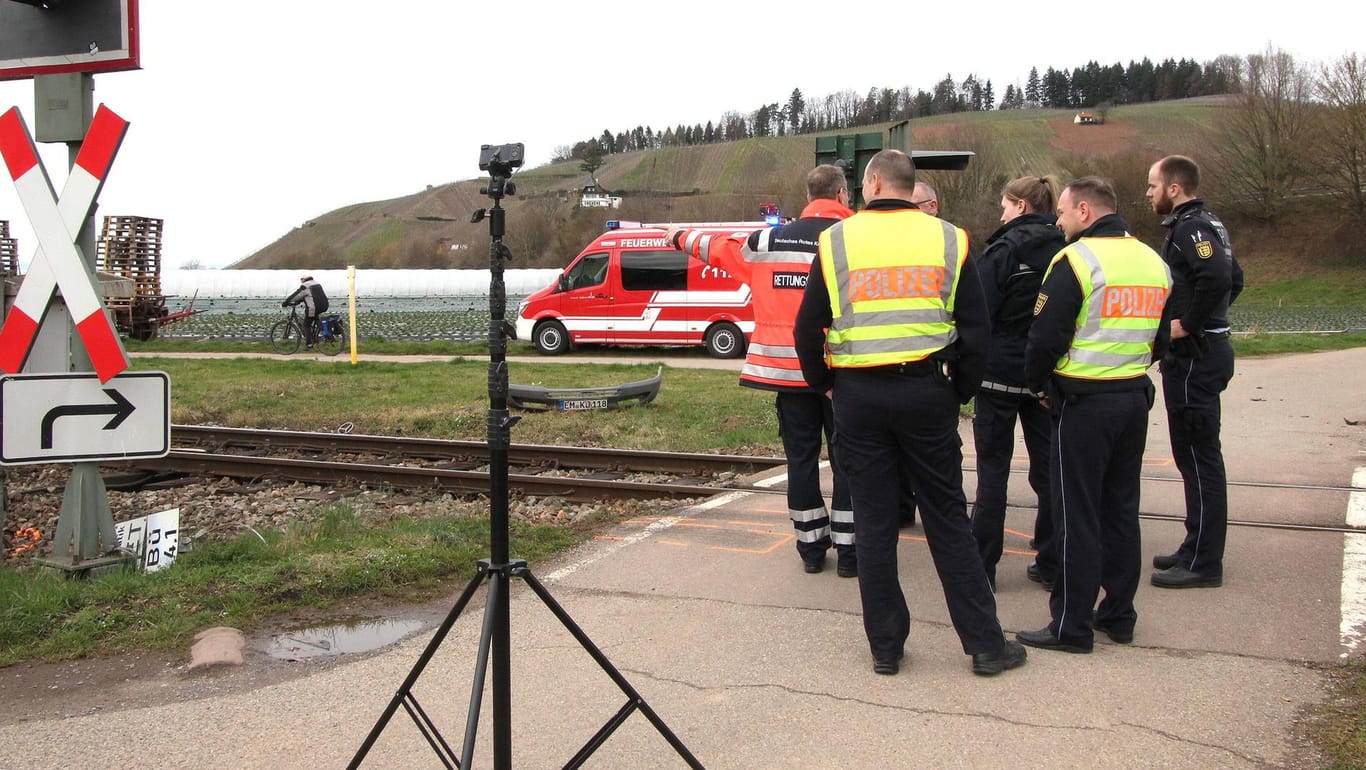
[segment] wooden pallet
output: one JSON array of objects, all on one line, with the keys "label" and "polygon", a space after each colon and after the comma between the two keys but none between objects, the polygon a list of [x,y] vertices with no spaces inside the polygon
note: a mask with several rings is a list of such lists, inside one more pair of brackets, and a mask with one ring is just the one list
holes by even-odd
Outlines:
[{"label": "wooden pallet", "polygon": [[0,220],[0,272],[13,275],[18,274],[18,257],[17,240],[10,236],[9,224],[8,220]]},{"label": "wooden pallet", "polygon": [[105,216],[101,234],[97,242],[97,265],[99,270],[123,276],[133,282],[133,295],[126,297],[105,297],[105,303],[121,330],[139,339],[146,339],[155,336],[160,317],[166,315],[165,300],[160,284],[163,219],[130,216]]}]

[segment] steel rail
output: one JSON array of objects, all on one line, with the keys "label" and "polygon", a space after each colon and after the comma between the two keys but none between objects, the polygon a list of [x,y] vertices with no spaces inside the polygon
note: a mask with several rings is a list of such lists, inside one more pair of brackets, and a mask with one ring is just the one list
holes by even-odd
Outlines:
[{"label": "steel rail", "polygon": [[[485,441],[455,440],[411,437],[234,428],[211,426],[172,425],[171,436],[174,444],[199,446],[261,448],[283,447],[318,451],[387,454],[426,459],[465,460],[482,464],[488,462],[488,447]],[[564,446],[513,444],[509,450],[509,461],[517,465],[682,474],[703,476],[726,470],[742,473],[753,473],[785,465],[785,458],[722,454],[688,453]]]},{"label": "steel rail", "polygon": [[[440,468],[220,454],[184,449],[172,451],[163,458],[142,458],[119,462],[122,466],[157,471],[193,472],[241,478],[273,477],[330,484],[349,482],[410,489],[442,490],[461,494],[488,493],[490,481],[488,473]],[[560,497],[573,502],[585,502],[604,499],[671,499],[704,498],[730,491],[761,491],[757,488],[741,487],[724,488],[676,483],[653,483],[585,478],[509,474],[509,485],[513,492],[529,496]]]}]

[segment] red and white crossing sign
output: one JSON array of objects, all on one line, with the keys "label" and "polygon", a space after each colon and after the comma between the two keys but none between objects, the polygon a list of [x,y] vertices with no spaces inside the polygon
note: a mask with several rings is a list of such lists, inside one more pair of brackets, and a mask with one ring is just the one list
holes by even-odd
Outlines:
[{"label": "red and white crossing sign", "polygon": [[56,196],[32,138],[16,106],[0,116],[0,151],[40,245],[0,332],[0,371],[16,375],[28,358],[42,318],[59,287],[100,381],[104,383],[128,367],[128,358],[121,341],[107,315],[93,275],[74,242],[95,201],[129,124],[103,105],[98,106],[59,200]]}]

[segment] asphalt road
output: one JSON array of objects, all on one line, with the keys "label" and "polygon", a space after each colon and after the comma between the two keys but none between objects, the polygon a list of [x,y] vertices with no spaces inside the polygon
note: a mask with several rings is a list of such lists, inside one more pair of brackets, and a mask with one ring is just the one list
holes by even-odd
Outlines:
[{"label": "asphalt road", "polygon": [[[992,679],[973,678],[954,634],[919,529],[903,530],[900,563],[913,622],[906,663],[897,677],[874,676],[861,627],[856,581],[801,572],[781,494],[729,494],[657,519],[627,522],[553,563],[530,565],[560,605],[703,765],[716,768],[863,767],[1311,767],[1317,760],[1299,739],[1297,721],[1328,696],[1326,670],[1347,656],[1366,654],[1366,534],[1339,531],[1348,518],[1365,527],[1366,483],[1366,401],[1360,384],[1366,349],[1241,361],[1223,404],[1232,519],[1223,588],[1177,591],[1140,587],[1135,642],[1121,647],[1101,638],[1089,657],[1031,650],[1027,666]],[[206,684],[193,696],[129,699],[138,706],[48,711],[0,724],[0,766],[29,768],[162,766],[208,768],[338,767],[348,762],[431,640],[430,629],[378,653],[270,681],[263,652],[250,647],[243,667],[163,678],[164,689],[196,675]],[[512,589],[510,729],[515,766],[561,767],[628,699],[521,580]],[[411,690],[422,708],[459,753],[479,646],[484,589],[480,588]],[[1009,550],[998,572],[998,613],[1009,632],[1045,623],[1046,595],[1024,575],[1032,516],[1023,475],[1012,477]],[[1152,413],[1142,500],[1144,557],[1170,550],[1181,536],[1180,495],[1160,407]],[[625,768],[686,766],[656,728],[637,711],[604,742],[587,767]],[[437,758],[401,708],[381,732],[365,767],[436,767]],[[486,694],[479,716],[474,765],[492,765],[492,704]],[[966,467],[972,467],[970,426],[964,425]]]}]

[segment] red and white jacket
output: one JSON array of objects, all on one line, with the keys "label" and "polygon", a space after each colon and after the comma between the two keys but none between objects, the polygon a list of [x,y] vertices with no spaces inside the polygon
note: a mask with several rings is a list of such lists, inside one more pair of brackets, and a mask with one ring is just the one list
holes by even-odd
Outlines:
[{"label": "red and white jacket", "polygon": [[706,263],[722,269],[748,284],[752,293],[755,325],[740,378],[742,385],[773,391],[807,391],[811,389],[803,377],[793,342],[793,324],[804,293],[810,267],[817,254],[820,233],[833,224],[854,214],[851,209],[833,199],[817,199],[808,203],[797,220],[781,226],[761,229],[747,235],[720,235],[685,229],[678,232],[672,245]]}]

